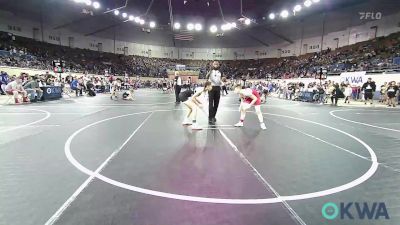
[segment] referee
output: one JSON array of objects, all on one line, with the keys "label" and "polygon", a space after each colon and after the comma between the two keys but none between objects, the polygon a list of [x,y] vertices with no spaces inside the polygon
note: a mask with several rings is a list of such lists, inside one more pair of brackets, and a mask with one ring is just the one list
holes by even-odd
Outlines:
[{"label": "referee", "polygon": [[175,80],[174,82],[175,90],[176,104],[179,104],[180,102],[179,95],[181,91],[182,84],[182,80],[181,77],[180,77],[178,72],[176,70],[175,75]]},{"label": "referee", "polygon": [[207,74],[206,78],[210,81],[212,85],[212,89],[209,92],[209,124],[214,125],[216,122],[216,114],[217,112],[220,99],[221,92],[222,78],[222,74],[220,70],[220,65],[218,61],[214,61],[212,64],[212,70]]}]

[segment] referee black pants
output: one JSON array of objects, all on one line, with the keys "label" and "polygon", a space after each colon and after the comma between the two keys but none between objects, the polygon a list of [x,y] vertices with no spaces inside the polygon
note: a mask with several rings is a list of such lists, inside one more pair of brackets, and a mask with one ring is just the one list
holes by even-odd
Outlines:
[{"label": "referee black pants", "polygon": [[180,102],[179,95],[181,91],[181,86],[180,85],[176,85],[175,87],[175,91],[176,101],[177,103]]},{"label": "referee black pants", "polygon": [[219,86],[214,86],[213,85],[212,90],[209,91],[209,120],[215,118],[219,104],[221,92],[221,87]]}]

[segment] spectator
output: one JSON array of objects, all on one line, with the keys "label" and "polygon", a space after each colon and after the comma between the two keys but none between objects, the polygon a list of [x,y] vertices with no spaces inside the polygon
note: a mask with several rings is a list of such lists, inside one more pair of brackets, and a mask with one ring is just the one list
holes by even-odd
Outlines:
[{"label": "spectator", "polygon": [[373,103],[373,97],[376,90],[376,86],[375,82],[372,81],[372,78],[368,78],[367,82],[363,84],[362,89],[363,93],[364,91],[364,94],[365,106],[370,99],[371,103],[370,101],[371,106]]},{"label": "spectator", "polygon": [[36,76],[34,76],[31,81],[29,81],[23,86],[26,91],[27,91],[29,97],[30,96],[31,96],[31,100],[32,102],[39,101],[41,100],[43,93],[43,91],[44,90],[40,89],[38,81],[40,79]]},{"label": "spectator", "polygon": [[7,85],[5,88],[6,93],[13,96],[16,104],[18,104],[20,103],[19,99],[19,95],[21,94],[23,98],[23,102],[29,102],[28,96],[27,93],[22,86],[22,79],[20,78],[18,78],[13,81],[7,84]]},{"label": "spectator", "polygon": [[1,71],[0,74],[0,91],[1,95],[5,95],[6,94],[5,92],[5,88],[9,81],[9,77],[8,74],[3,71]]},{"label": "spectator", "polygon": [[399,90],[399,88],[396,84],[395,81],[391,81],[387,89],[388,103],[388,107],[396,107],[396,94]]},{"label": "spectator", "polygon": [[381,84],[380,95],[381,95],[380,98],[380,102],[382,102],[384,104],[388,103],[387,102],[387,92],[388,84],[386,81],[382,86]]},{"label": "spectator", "polygon": [[76,92],[76,96],[79,97],[77,96],[82,96],[83,92],[83,89],[78,80],[79,79],[74,78],[73,79],[70,85],[72,90]]}]

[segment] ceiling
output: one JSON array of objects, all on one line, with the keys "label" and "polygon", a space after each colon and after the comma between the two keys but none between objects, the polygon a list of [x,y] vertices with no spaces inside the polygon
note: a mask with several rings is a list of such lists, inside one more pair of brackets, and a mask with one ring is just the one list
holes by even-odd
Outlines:
[{"label": "ceiling", "polygon": [[[300,1],[292,0],[242,0],[242,14],[241,11],[241,0],[220,0],[222,14],[217,0],[185,0],[171,0],[174,21],[179,21],[183,24],[190,22],[201,22],[204,26],[204,30],[194,34],[194,41],[174,41],[173,32],[170,27],[170,17],[168,5],[168,0],[129,0],[127,7],[121,10],[136,16],[140,15],[148,21],[154,19],[157,23],[157,28],[148,33],[142,31],[141,27],[130,21],[126,22],[110,13],[104,14],[105,10],[125,5],[125,0],[98,0],[102,5],[102,9],[95,12],[93,16],[81,13],[83,5],[77,4],[70,0],[20,0],[16,1],[0,0],[0,9],[11,12],[16,16],[31,20],[39,21],[42,17],[45,25],[49,29],[56,29],[65,28],[89,36],[93,36],[131,42],[165,46],[188,47],[216,47],[220,48],[229,47],[239,47],[266,46],[284,42],[289,43],[294,40],[301,38],[302,34],[304,38],[318,36],[322,34],[323,21],[325,21],[325,33],[343,30],[350,26],[354,26],[367,22],[359,19],[359,12],[382,12],[383,16],[395,13],[400,11],[400,0],[323,0],[309,9],[303,11],[295,17],[291,17],[284,21],[280,20],[271,21],[265,18],[271,12],[278,12],[285,8],[290,9]],[[241,15],[251,18],[255,21],[251,26],[225,32],[224,36],[218,37],[208,31],[209,24],[223,24],[222,15],[226,21],[235,22]]]}]

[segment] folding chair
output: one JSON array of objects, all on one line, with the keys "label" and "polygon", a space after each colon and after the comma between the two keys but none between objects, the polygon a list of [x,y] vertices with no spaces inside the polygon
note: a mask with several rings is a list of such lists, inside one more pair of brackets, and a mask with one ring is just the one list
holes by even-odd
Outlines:
[{"label": "folding chair", "polygon": [[62,94],[65,95],[69,96],[70,99],[71,97],[72,89],[68,86],[64,86]]},{"label": "folding chair", "polygon": [[14,97],[13,95],[8,93],[9,92],[5,92],[6,94],[7,99],[4,104],[9,104],[13,103]]},{"label": "folding chair", "polygon": [[3,83],[0,87],[4,92],[5,93],[7,98],[4,104],[10,104],[10,101],[14,100],[13,99],[13,95],[11,95],[5,91],[5,89],[6,85],[4,84]]}]

